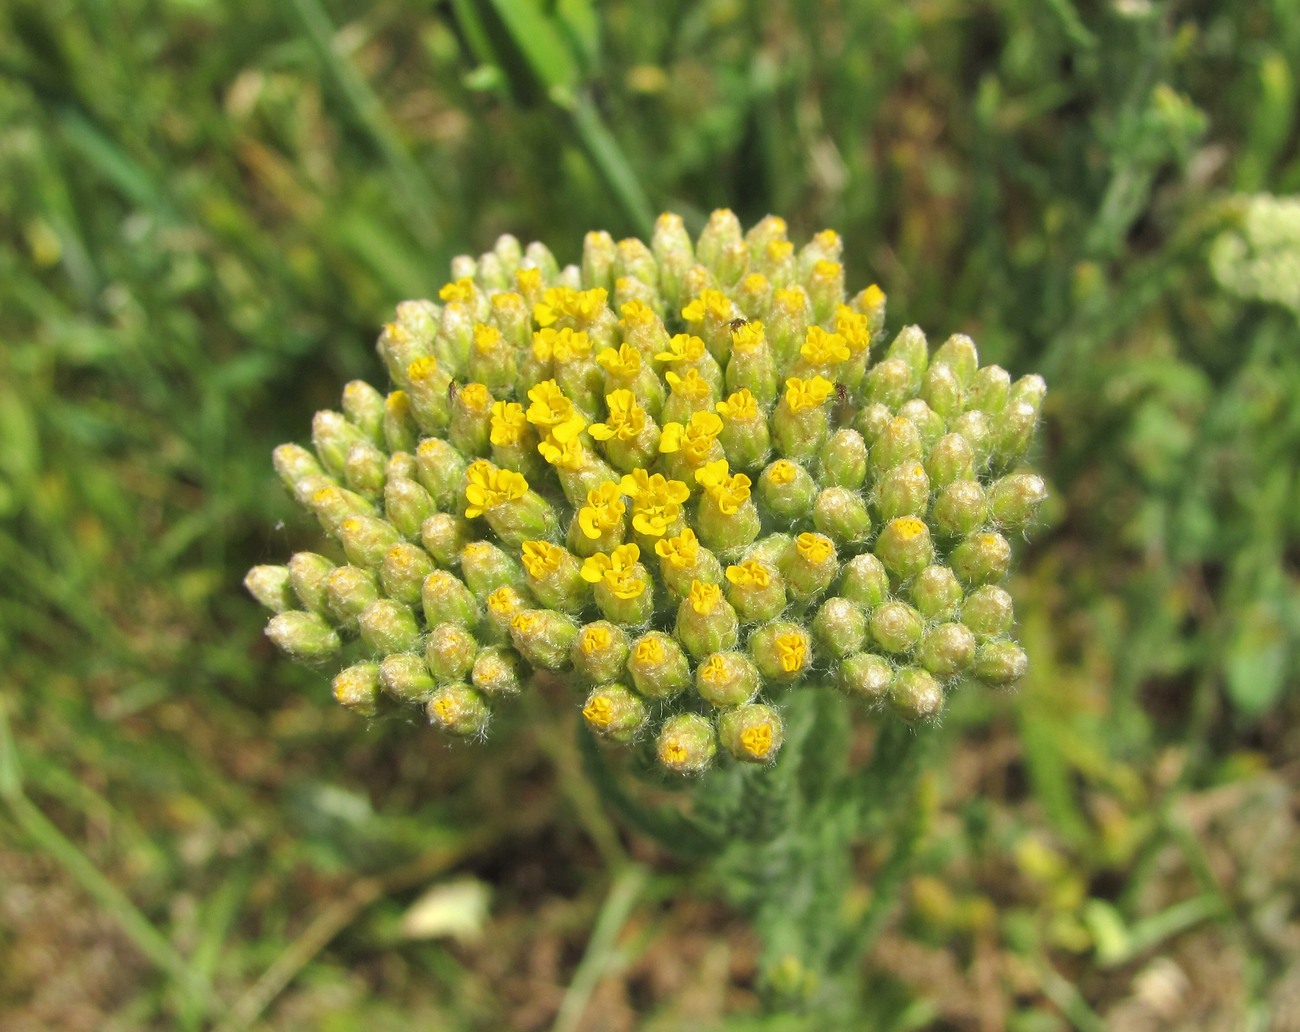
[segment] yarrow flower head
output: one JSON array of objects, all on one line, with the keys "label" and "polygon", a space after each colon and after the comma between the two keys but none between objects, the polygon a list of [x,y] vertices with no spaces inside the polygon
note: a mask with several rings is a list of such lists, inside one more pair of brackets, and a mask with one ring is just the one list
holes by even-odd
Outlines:
[{"label": "yarrow flower head", "polygon": [[415,706],[440,732],[482,737],[495,711],[545,676],[574,683],[574,708],[594,735],[616,743],[644,743],[667,771],[696,775],[719,763],[769,764],[783,747],[782,700],[818,684],[832,684],[860,705],[890,710],[908,722],[934,720],[963,680],[1002,687],[1022,676],[1028,659],[1013,639],[1013,602],[1003,587],[1015,538],[1047,495],[1043,479],[1023,468],[1044,399],[1043,380],[981,365],[971,339],[955,335],[933,350],[916,326],[885,338],[885,294],[876,285],[847,296],[839,235],[826,230],[798,249],[782,220],[769,216],[747,233],[723,210],[693,243],[676,216],[661,216],[649,245],[588,233],[582,266],[561,268],[546,247],[502,237],[487,256],[455,260],[456,276],[428,300],[403,302],[376,345],[394,385],[387,395],[357,380],[345,388],[340,409],[317,414],[309,448],[287,443],[274,451],[275,470],[295,499],[314,514],[334,544],[249,571],[245,585],[272,614],[266,634],[299,661],[342,666],[332,684],[337,701],[369,719]]}]

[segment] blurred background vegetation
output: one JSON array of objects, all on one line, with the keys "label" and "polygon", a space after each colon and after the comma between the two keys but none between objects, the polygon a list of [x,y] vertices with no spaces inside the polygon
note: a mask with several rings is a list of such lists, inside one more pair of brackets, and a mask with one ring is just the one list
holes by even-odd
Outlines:
[{"label": "blurred background vegetation", "polygon": [[[712,890],[633,839],[626,846],[657,873],[645,883],[610,878],[611,836],[574,767],[571,727],[527,719],[481,748],[452,748],[420,726],[366,726],[332,704],[324,677],[282,662],[260,635],[264,616],[239,585],[246,567],[315,543],[270,470],[273,445],[307,438],[310,416],[354,376],[385,384],[370,343],[397,300],[434,294],[453,254],[487,249],[500,231],[543,241],[572,261],[588,228],[638,234],[657,210],[679,210],[696,230],[711,207],[786,215],[796,240],[829,225],[846,235],[849,283],[885,286],[892,324],[974,335],[984,358],[1050,381],[1042,461],[1055,497],[1020,566],[1015,592],[1032,671],[1015,696],[958,696],[934,762],[919,866],[864,971],[859,1028],[1037,1029],[1300,1029],[1300,837],[1295,786],[1300,780],[1300,211],[1261,196],[1300,193],[1296,100],[1300,8],[1289,0],[1226,4],[1203,0],[779,0],[455,0],[414,4],[349,0],[9,0],[0,11],[0,993],[5,1029],[796,1029],[803,1018],[762,1018],[754,991],[755,940]],[[491,913],[476,937],[426,937],[447,910],[470,924],[488,893]],[[867,897],[886,844],[869,843],[856,860]]]}]

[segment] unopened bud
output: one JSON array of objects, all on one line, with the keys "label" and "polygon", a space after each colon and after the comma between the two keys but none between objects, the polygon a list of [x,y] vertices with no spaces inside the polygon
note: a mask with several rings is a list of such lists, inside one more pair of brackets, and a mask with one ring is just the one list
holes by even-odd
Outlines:
[{"label": "unopened bud", "polygon": [[463,549],[472,538],[472,528],[470,522],[461,517],[446,513],[434,513],[421,526],[421,541],[425,549],[440,566],[449,567],[457,561]]},{"label": "unopened bud", "polygon": [[979,359],[976,346],[969,336],[956,334],[949,337],[934,353],[932,364],[943,364],[952,370],[960,385],[964,388],[971,383],[979,368]]},{"label": "unopened bud", "polygon": [[375,717],[381,710],[383,702],[379,676],[379,663],[365,662],[348,667],[341,671],[331,680],[332,695],[339,704],[359,715],[369,718]]},{"label": "unopened bud", "polygon": [[942,711],[944,704],[944,689],[935,677],[921,668],[909,666],[898,670],[889,690],[889,704],[895,713],[910,724],[935,719]]},{"label": "unopened bud", "polygon": [[694,580],[688,594],[679,604],[674,634],[690,654],[698,660],[710,654],[733,648],[738,640],[739,621],[736,612],[724,597],[720,586]]},{"label": "unopened bud", "polygon": [[853,558],[844,566],[839,593],[846,598],[861,605],[868,612],[885,601],[889,597],[890,585],[888,574],[880,560],[873,555],[864,553]]},{"label": "unopened bud", "polygon": [[368,606],[380,597],[378,581],[372,572],[355,566],[345,565],[332,570],[327,583],[327,602],[331,612],[340,624],[355,629],[357,618]]},{"label": "unopened bud", "polygon": [[993,417],[991,430],[992,460],[998,468],[1005,469],[1013,466],[1023,459],[1033,438],[1038,416],[1037,409],[1027,401],[1013,401]]},{"label": "unopened bud", "polygon": [[936,625],[926,632],[917,654],[917,660],[922,667],[941,680],[951,678],[959,674],[969,666],[975,654],[976,642],[974,635],[964,624],[949,622]]},{"label": "unopened bud", "polygon": [[894,578],[905,581],[916,575],[933,561],[934,549],[927,526],[923,521],[914,517],[902,517],[889,521],[881,531],[874,546],[874,552]]},{"label": "unopened bud", "polygon": [[283,653],[296,660],[309,663],[331,658],[342,646],[336,631],[318,613],[293,610],[274,615],[267,625],[265,633]]},{"label": "unopened bud", "polygon": [[345,459],[344,472],[344,480],[349,489],[368,498],[375,498],[383,489],[386,478],[387,454],[373,443],[368,440],[355,443],[349,448]]},{"label": "unopened bud", "polygon": [[985,412],[988,416],[994,416],[1003,409],[1007,402],[1010,385],[1010,376],[1001,366],[991,365],[980,368],[971,381],[967,402],[967,407]]},{"label": "unopened bud", "polygon": [[1008,685],[1020,679],[1028,668],[1028,658],[1023,648],[1014,642],[1007,640],[993,640],[980,645],[976,652],[972,671],[975,677],[990,686],[1001,687]]},{"label": "unopened bud", "polygon": [[465,458],[449,443],[439,438],[426,438],[419,443],[415,453],[418,480],[429,492],[439,510],[447,512],[455,511],[461,500],[462,489],[468,464]]},{"label": "unopened bud", "polygon": [[474,626],[479,616],[476,598],[461,580],[451,573],[444,570],[435,570],[427,576],[422,587],[421,603],[426,623],[430,626],[451,622],[456,622],[468,627]]},{"label": "unopened bud", "polygon": [[412,653],[397,653],[385,657],[379,665],[379,676],[383,689],[392,697],[403,702],[411,703],[423,700],[435,689],[435,683],[420,656]]},{"label": "unopened bud", "polygon": [[575,671],[589,682],[599,684],[613,681],[621,675],[630,652],[630,645],[626,632],[616,624],[604,620],[586,624],[577,634],[571,648],[571,658]]},{"label": "unopened bud", "polygon": [[856,430],[846,428],[838,430],[831,436],[822,452],[821,461],[824,482],[829,486],[837,486],[853,490],[860,489],[865,481],[867,470],[868,450],[864,437]]},{"label": "unopened bud", "polygon": [[894,667],[887,660],[873,652],[859,652],[846,658],[838,667],[837,684],[847,695],[871,705],[876,705],[886,700],[895,675]]},{"label": "unopened bud", "polygon": [[870,618],[870,627],[873,639],[885,652],[900,655],[912,652],[920,642],[924,629],[924,621],[916,609],[905,603],[895,601],[885,603],[872,611]]},{"label": "unopened bud", "polygon": [[750,703],[722,713],[719,718],[719,737],[724,749],[736,759],[746,763],[768,764],[774,761],[783,743],[783,724],[779,714],[773,707],[763,704]]},{"label": "unopened bud", "polygon": [[920,396],[933,410],[946,420],[955,419],[964,410],[965,392],[958,376],[951,366],[943,362],[935,361],[930,364],[923,380]]},{"label": "unopened bud", "polygon": [[984,489],[976,480],[960,480],[952,483],[940,491],[934,503],[931,514],[931,521],[937,531],[945,538],[963,538],[986,524],[988,517],[988,505]]},{"label": "unopened bud", "polygon": [[244,578],[245,587],[261,605],[275,613],[279,613],[296,608],[299,601],[292,587],[290,569],[286,566],[259,565],[252,568]]},{"label": "unopened bud", "polygon": [[865,387],[865,400],[868,405],[880,405],[893,412],[912,395],[912,371],[906,361],[898,358],[887,358],[873,365],[867,373],[864,381]]},{"label": "unopened bud", "polygon": [[329,612],[327,592],[329,574],[335,569],[335,564],[325,557],[315,553],[300,552],[293,555],[288,562],[291,585],[297,598],[310,610],[323,614]]},{"label": "unopened bud", "polygon": [[388,520],[403,537],[410,539],[418,539],[423,522],[435,511],[436,506],[429,492],[414,479],[396,478],[389,480],[384,488],[385,510]]},{"label": "unopened bud", "polygon": [[889,470],[880,478],[875,491],[875,501],[881,520],[887,522],[900,517],[923,516],[928,508],[930,491],[930,481],[921,462],[905,462]]},{"label": "unopened bud", "polygon": [[486,541],[470,541],[462,549],[459,556],[462,578],[471,593],[477,598],[485,598],[498,588],[519,583],[524,577],[519,563],[498,546]]},{"label": "unopened bud", "polygon": [[471,673],[471,682],[479,692],[491,698],[496,698],[517,695],[522,689],[519,656],[511,647],[494,645],[480,649],[474,660]]},{"label": "unopened bud", "polygon": [[891,419],[876,437],[869,452],[869,467],[875,476],[880,477],[887,471],[905,463],[911,464],[921,461],[923,449],[919,431],[913,422],[899,416]]},{"label": "unopened bud", "polygon": [[872,524],[867,506],[859,494],[849,489],[840,487],[830,487],[820,492],[815,500],[813,510],[813,522],[818,531],[832,539],[837,545],[844,547],[864,544],[870,535]]},{"label": "unopened bud", "polygon": [[363,640],[374,652],[385,654],[408,651],[418,646],[420,634],[414,613],[406,606],[391,599],[379,598],[364,609],[357,617],[359,631]]},{"label": "unopened bud", "polygon": [[962,589],[950,567],[942,565],[930,565],[920,572],[910,585],[910,596],[913,604],[925,619],[930,621],[953,619],[962,601]]},{"label": "unopened bud", "polygon": [[1046,485],[1041,477],[1030,473],[1015,473],[997,480],[989,488],[987,493],[990,512],[999,526],[1007,530],[1013,531],[1022,529],[1034,519],[1040,506],[1047,496]]},{"label": "unopened bud", "polygon": [[958,433],[950,433],[941,437],[931,449],[926,459],[925,467],[932,486],[935,490],[940,490],[955,482],[965,480],[973,480],[975,476],[974,453],[966,439]]},{"label": "unopened bud", "polygon": [[349,561],[355,565],[371,568],[378,567],[389,550],[402,539],[399,533],[387,520],[371,516],[358,515],[346,518],[339,524],[339,537]]},{"label": "unopened bud", "polygon": [[571,646],[578,632],[578,625],[567,615],[549,609],[527,609],[516,614],[511,618],[509,629],[511,640],[520,654],[534,666],[554,671],[562,670],[569,665]]},{"label": "unopened bud", "polygon": [[955,573],[962,582],[969,585],[977,585],[999,581],[1006,575],[1009,567],[1011,552],[1010,544],[1004,536],[995,532],[984,532],[968,536],[955,547],[948,558]]},{"label": "unopened bud", "polygon": [[387,553],[379,571],[380,580],[385,594],[407,605],[414,606],[420,603],[424,579],[435,569],[434,564],[423,548],[403,542],[396,545]]},{"label": "unopened bud", "polygon": [[347,453],[352,446],[359,443],[370,443],[364,431],[353,425],[340,413],[330,410],[321,410],[314,415],[312,427],[312,443],[321,464],[331,475],[342,478],[345,474]]},{"label": "unopened bud", "polygon": [[448,683],[463,680],[472,669],[480,644],[462,625],[452,623],[439,625],[431,629],[426,639],[424,656],[427,668],[438,683]]},{"label": "unopened bud", "polygon": [[817,485],[804,467],[787,459],[779,459],[766,467],[759,476],[758,490],[766,512],[779,522],[789,524],[805,518],[810,511],[817,492]]},{"label": "unopened bud", "polygon": [[835,597],[824,602],[818,610],[812,622],[812,632],[820,651],[837,661],[864,648],[868,633],[868,622],[866,613],[860,605],[844,597]]},{"label": "unopened bud", "polygon": [[1000,636],[1009,632],[1014,622],[1014,610],[1011,596],[1002,588],[995,585],[987,584],[974,589],[965,599],[961,609],[961,620],[979,639],[983,640]]},{"label": "unopened bud", "polygon": [[686,775],[699,775],[711,767],[717,748],[716,734],[712,723],[700,714],[684,713],[668,718],[661,729],[656,742],[656,754],[662,766],[671,772]]}]

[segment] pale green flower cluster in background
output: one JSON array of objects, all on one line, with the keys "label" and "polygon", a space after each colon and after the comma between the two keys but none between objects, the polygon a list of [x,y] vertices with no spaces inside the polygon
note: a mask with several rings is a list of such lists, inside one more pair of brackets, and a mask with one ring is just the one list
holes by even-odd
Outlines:
[{"label": "pale green flower cluster in background", "polygon": [[906,327],[885,343],[885,294],[877,287],[846,293],[840,236],[827,229],[796,249],[781,218],[769,216],[747,231],[723,209],[693,242],[677,215],[660,216],[650,243],[589,232],[580,267],[560,267],[546,246],[503,237],[481,258],[458,257],[437,301],[404,301],[377,344],[395,388],[385,395],[360,381],[346,385],[340,410],[316,414],[310,449],[284,444],[273,455],[281,480],[338,545],[341,562],[313,552],[249,571],[246,586],[273,614],[266,632],[285,653],[304,662],[345,662],[332,684],[337,701],[368,717],[409,704],[453,736],[481,736],[493,711],[543,678],[568,682],[588,727],[607,740],[650,743],[667,770],[699,774],[724,754],[744,763],[770,764],[782,746],[781,698],[816,685],[834,685],[865,707],[886,707],[907,721],[933,720],[963,678],[1002,687],[1023,675],[1027,655],[1012,638],[1013,602],[1003,587],[1015,537],[1031,521],[1046,492],[1041,477],[1021,469],[1038,421],[1045,383],[981,364],[971,339],[953,335],[932,352],[920,328]]},{"label": "pale green flower cluster in background", "polygon": [[1220,234],[1210,250],[1210,267],[1221,285],[1241,297],[1282,304],[1300,316],[1300,196],[1276,197],[1269,194],[1256,194],[1241,199],[1243,209],[1239,226]]}]

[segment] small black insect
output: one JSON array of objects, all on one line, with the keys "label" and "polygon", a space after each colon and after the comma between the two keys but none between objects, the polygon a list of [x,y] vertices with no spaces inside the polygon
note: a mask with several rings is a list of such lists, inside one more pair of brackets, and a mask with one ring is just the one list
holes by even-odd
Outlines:
[{"label": "small black insect", "polygon": [[729,328],[733,333],[742,327],[748,324],[749,320],[745,318],[739,318],[732,320],[729,324]]},{"label": "small black insect", "polygon": [[449,404],[454,404],[457,395],[459,391],[459,385],[452,379],[447,386],[447,399]]}]

